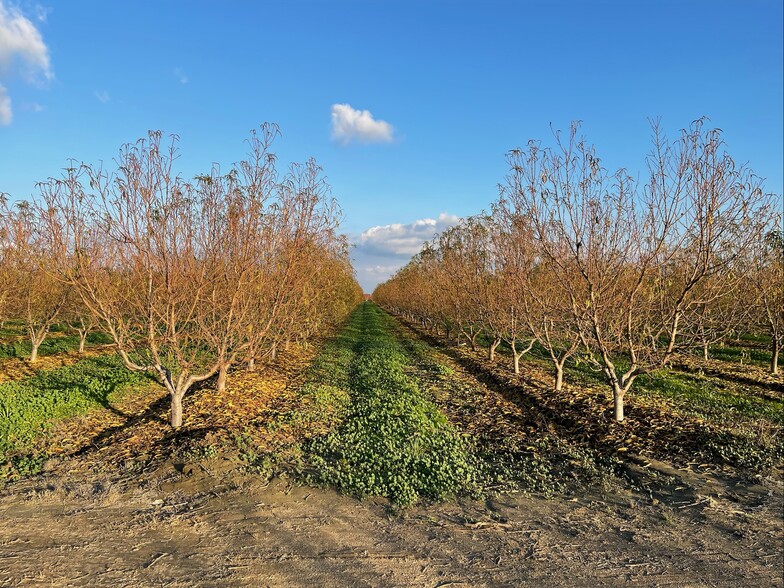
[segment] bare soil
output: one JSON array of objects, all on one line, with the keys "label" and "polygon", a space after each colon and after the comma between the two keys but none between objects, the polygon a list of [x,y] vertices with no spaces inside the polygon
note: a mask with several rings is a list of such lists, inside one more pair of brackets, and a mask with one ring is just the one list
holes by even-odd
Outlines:
[{"label": "bare soil", "polygon": [[[212,389],[197,390],[188,401],[184,431],[172,436],[163,424],[168,406],[155,388],[124,398],[119,405],[63,424],[47,442],[53,455],[42,475],[12,483],[0,490],[0,586],[226,587],[365,586],[370,587],[667,586],[690,587],[741,586],[784,586],[784,483],[777,476],[751,481],[708,468],[678,464],[631,452],[624,456],[627,479],[637,483],[598,484],[573,495],[550,498],[507,491],[482,500],[463,498],[440,504],[422,504],[399,512],[380,498],[361,501],[328,490],[301,486],[284,477],[271,480],[245,471],[239,453],[227,451],[187,460],[181,448],[206,439],[214,447],[240,425],[286,410],[308,356],[262,374],[234,376],[225,397],[218,398]],[[493,410],[502,436],[526,424],[527,405],[511,401],[510,392],[475,374],[455,358],[441,358],[454,372],[453,376],[476,390],[474,410]],[[455,423],[466,417],[467,405],[456,402],[445,408]]]},{"label": "bare soil", "polygon": [[756,506],[735,502],[730,497],[710,498],[679,506],[649,503],[632,494],[616,493],[562,500],[507,494],[481,501],[461,499],[450,503],[420,506],[395,514],[381,498],[362,502],[330,491],[295,486],[280,478],[268,484],[255,477],[236,474],[227,477],[220,459],[185,476],[168,463],[138,485],[108,484],[101,476],[50,476],[16,485],[13,493],[0,499],[0,586],[228,586],[430,586],[682,586],[782,586],[781,488],[773,496],[757,495]]}]

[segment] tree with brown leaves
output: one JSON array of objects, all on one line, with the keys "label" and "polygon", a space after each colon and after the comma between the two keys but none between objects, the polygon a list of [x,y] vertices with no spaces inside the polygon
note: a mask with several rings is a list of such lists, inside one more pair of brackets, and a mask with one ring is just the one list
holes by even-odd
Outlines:
[{"label": "tree with brown leaves", "polygon": [[10,207],[4,198],[1,214],[4,220],[5,248],[2,273],[7,281],[4,307],[9,314],[24,321],[31,345],[31,352],[28,360],[32,363],[37,361],[39,348],[65,308],[68,296],[66,285],[52,275],[49,269],[55,262],[53,250],[43,234],[38,231],[34,207],[24,200]]},{"label": "tree with brown leaves", "polygon": [[85,165],[41,185],[42,201],[39,210],[42,225],[57,254],[55,268],[60,278],[76,290],[84,304],[112,338],[127,369],[154,374],[171,398],[171,425],[176,428],[183,424],[182,398],[196,384],[218,375],[217,388],[224,388],[228,370],[239,359],[254,359],[253,348],[269,342],[289,307],[298,303],[299,284],[310,244],[321,246],[336,239],[337,211],[315,163],[297,166],[282,180],[278,178],[271,146],[279,130],[273,125],[265,125],[250,139],[250,156],[223,175],[217,166],[208,174],[187,182],[175,174],[176,138],[165,146],[158,131],[121,151],[116,171]]}]

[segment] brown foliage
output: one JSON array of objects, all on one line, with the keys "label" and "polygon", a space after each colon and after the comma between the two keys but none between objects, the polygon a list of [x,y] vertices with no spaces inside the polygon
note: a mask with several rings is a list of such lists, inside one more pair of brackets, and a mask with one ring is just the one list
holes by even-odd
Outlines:
[{"label": "brown foliage", "polygon": [[[772,222],[772,197],[761,190],[761,181],[745,166],[736,164],[726,151],[719,130],[706,130],[700,119],[673,141],[664,138],[657,124],[653,124],[653,146],[648,159],[649,179],[643,188],[622,169],[612,172],[603,167],[595,149],[578,136],[578,125],[573,125],[566,140],[556,133],[553,148],[543,148],[536,142],[508,154],[510,170],[491,215],[470,219],[436,239],[425,251],[374,293],[374,299],[427,325],[436,322],[480,329],[491,337],[490,359],[498,342],[505,339],[512,349],[517,372],[520,357],[536,341],[549,353],[555,368],[555,390],[561,388],[564,362],[576,355],[603,373],[613,393],[616,420],[623,421],[624,396],[638,376],[665,366],[676,351],[720,340],[748,315],[736,295],[754,266],[747,258],[759,246]],[[782,284],[775,272],[776,262],[756,254],[758,307],[784,308],[770,284]],[[757,311],[762,322],[769,311]]]},{"label": "brown foliage", "polygon": [[[40,183],[40,200],[23,206],[25,227],[34,238],[24,250],[26,255],[2,265],[4,272],[23,262],[30,284],[30,324],[46,330],[60,310],[67,306],[67,319],[84,337],[95,321],[111,336],[126,368],[153,374],[170,395],[172,426],[182,425],[182,399],[191,387],[218,374],[218,389],[223,390],[229,368],[240,360],[254,361],[274,354],[280,341],[312,336],[317,329],[341,320],[360,299],[343,238],[337,234],[340,212],[319,167],[313,160],[291,166],[287,174],[279,175],[272,145],[279,133],[276,126],[266,124],[249,138],[249,156],[224,174],[218,166],[189,182],[176,173],[177,137],[165,141],[160,131],[122,148],[114,169],[84,164],[66,169],[63,176]],[[4,218],[6,230],[15,229],[17,217],[6,211]]]}]

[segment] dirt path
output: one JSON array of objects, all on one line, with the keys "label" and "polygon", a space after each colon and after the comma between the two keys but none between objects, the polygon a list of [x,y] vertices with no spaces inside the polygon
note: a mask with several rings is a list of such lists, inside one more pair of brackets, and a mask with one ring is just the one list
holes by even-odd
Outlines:
[{"label": "dirt path", "polygon": [[413,508],[398,516],[391,515],[381,499],[362,502],[327,491],[291,486],[281,479],[267,486],[257,479],[235,476],[229,484],[205,470],[184,479],[172,469],[150,489],[118,493],[112,486],[97,488],[100,479],[65,483],[45,481],[29,485],[22,493],[0,499],[0,584],[4,586],[207,586],[326,586],[499,586],[781,586],[781,526],[768,526],[774,514],[769,508],[732,514],[709,508],[675,510],[641,504],[630,495],[563,501],[508,495],[483,501],[461,500],[453,503]]},{"label": "dirt path", "polygon": [[[53,464],[46,474],[12,484],[0,492],[0,586],[224,587],[402,587],[518,587],[674,586],[683,587],[748,586],[784,586],[784,532],[781,481],[761,486],[742,485],[651,460],[629,465],[642,477],[661,480],[662,490],[677,490],[667,502],[617,485],[591,488],[574,497],[546,498],[507,492],[485,500],[462,499],[444,504],[421,505],[396,514],[382,498],[361,502],[328,490],[296,486],[281,478],[270,483],[241,471],[237,455],[218,455],[183,466],[181,459],[166,456],[169,440],[156,423],[165,416],[165,403],[146,412],[135,406],[136,420],[132,429],[124,416],[98,438],[85,436],[87,450]],[[217,399],[209,389],[191,398],[191,434],[204,433],[206,421],[236,428],[236,413],[215,407],[241,404],[245,419],[260,418],[270,410],[286,410],[286,390],[297,373],[270,375],[268,383],[236,377],[232,394]],[[522,409],[448,356],[439,357],[466,389],[475,391],[477,405],[455,404],[453,411],[494,410],[502,435],[523,419]],[[122,462],[139,452],[157,455],[137,460],[142,469],[127,469]],[[242,395],[240,388],[252,388],[254,393]]]}]

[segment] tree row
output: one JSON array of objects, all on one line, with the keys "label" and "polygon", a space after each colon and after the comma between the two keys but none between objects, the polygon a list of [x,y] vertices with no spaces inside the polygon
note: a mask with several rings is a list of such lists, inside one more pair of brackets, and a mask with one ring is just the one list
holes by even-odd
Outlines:
[{"label": "tree row", "polygon": [[109,334],[127,369],[150,373],[170,393],[172,426],[180,427],[183,419],[182,399],[194,385],[216,376],[219,390],[225,387],[228,370],[241,362],[252,371],[259,361],[272,359],[293,341],[305,341],[342,319],[361,301],[361,290],[354,278],[345,237],[337,233],[341,213],[319,166],[313,160],[289,166],[285,173],[278,170],[273,144],[279,133],[277,126],[266,124],[248,140],[249,155],[224,173],[217,164],[207,173],[188,180],[176,173],[177,138],[165,139],[159,131],[123,148],[112,166],[74,164],[61,175],[38,184],[38,196],[30,202],[11,203],[4,197],[0,211],[0,309],[2,317],[23,320],[32,342],[31,362],[36,360],[38,348],[56,322],[71,324],[81,335],[94,328]]},{"label": "tree row", "polygon": [[624,420],[624,397],[639,376],[667,366],[677,353],[700,351],[707,360],[709,346],[744,332],[770,337],[771,372],[778,373],[778,358],[784,339],[784,248],[781,195],[765,194],[762,182],[747,166],[737,164],[728,153],[719,130],[707,129],[702,119],[669,140],[655,122],[644,181],[631,177],[625,169],[608,170],[593,147],[580,137],[576,123],[566,137],[556,133],[551,147],[534,141],[508,154],[509,171],[489,212],[469,218],[433,239],[410,263],[374,291],[373,298],[382,305],[426,326],[466,340],[475,348],[480,336],[487,341],[490,360],[503,341],[510,346],[516,374],[522,357],[537,346],[552,360],[554,390],[562,390],[566,362],[583,362],[602,374],[613,395],[615,420]]}]

